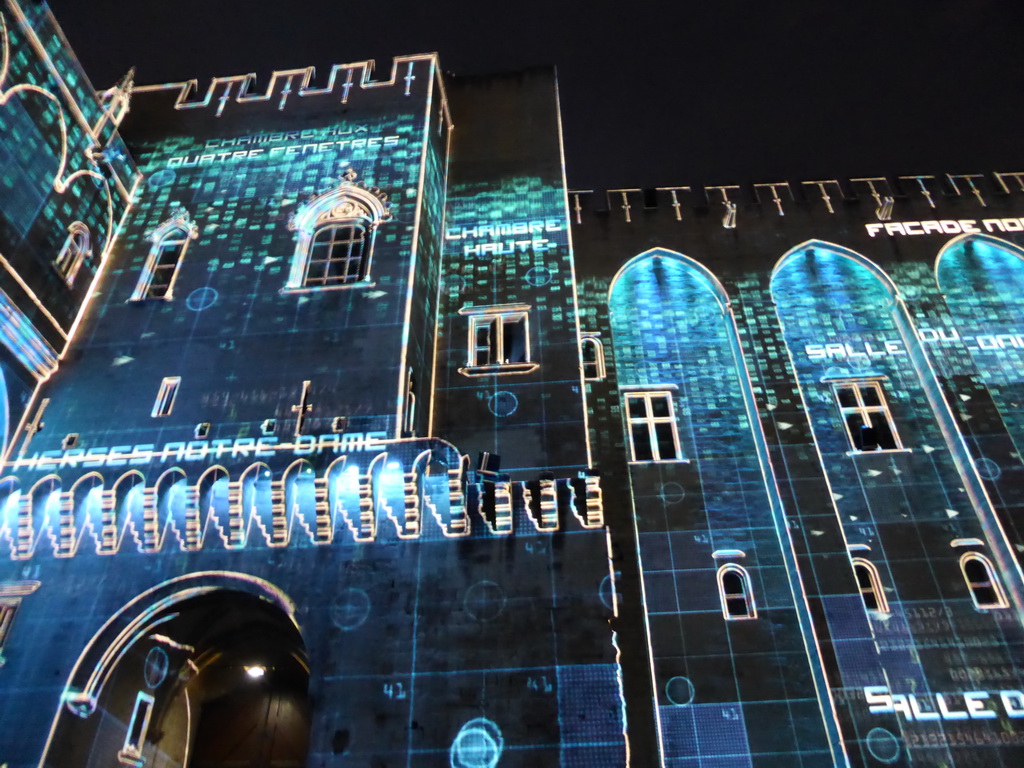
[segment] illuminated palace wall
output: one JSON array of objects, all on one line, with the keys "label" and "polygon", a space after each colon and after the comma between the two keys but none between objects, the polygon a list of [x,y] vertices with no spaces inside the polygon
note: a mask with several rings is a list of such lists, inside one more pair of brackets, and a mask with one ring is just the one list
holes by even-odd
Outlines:
[{"label": "illuminated palace wall", "polygon": [[588,766],[1019,766],[1024,758],[1022,457],[1024,434],[1024,174],[879,178],[733,187],[579,192],[566,188],[554,73],[544,70],[475,78],[442,75],[435,55],[403,56],[376,71],[369,62],[188,83],[137,86],[131,77],[96,95],[41,3],[7,0],[0,7],[0,325],[5,457],[0,487],[0,762],[12,768],[83,766]]}]

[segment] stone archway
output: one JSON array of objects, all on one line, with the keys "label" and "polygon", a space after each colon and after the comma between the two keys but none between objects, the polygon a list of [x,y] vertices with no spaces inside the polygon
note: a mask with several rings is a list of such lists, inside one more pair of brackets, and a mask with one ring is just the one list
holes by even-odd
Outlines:
[{"label": "stone archway", "polygon": [[180,588],[166,595],[160,586],[133,601],[107,623],[85,650],[67,686],[41,766],[107,766],[115,764],[161,768],[301,768],[305,765],[309,738],[310,708],[307,693],[309,674],[304,642],[293,618],[290,603],[270,585],[240,574],[195,574],[173,582]]}]

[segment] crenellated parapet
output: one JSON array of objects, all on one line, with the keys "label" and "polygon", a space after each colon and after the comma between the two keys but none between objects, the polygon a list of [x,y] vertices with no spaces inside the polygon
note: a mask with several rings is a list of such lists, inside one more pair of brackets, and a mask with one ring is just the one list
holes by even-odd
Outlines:
[{"label": "crenellated parapet", "polygon": [[13,469],[0,480],[0,548],[16,561],[48,554],[61,559],[85,554],[110,555],[125,552],[197,551],[212,548],[239,550],[252,547],[325,546],[338,542],[370,543],[382,538],[407,540],[513,535],[517,532],[556,532],[570,527],[599,528],[604,525],[600,478],[585,472],[574,478],[543,477],[536,481],[513,481],[505,475],[468,470],[469,461],[445,441],[418,439],[381,443],[377,452],[296,457],[287,445],[269,455],[224,456],[222,461],[166,463],[159,455],[129,468],[121,458],[113,466],[89,467],[98,460],[56,460]]},{"label": "crenellated parapet", "polygon": [[[983,231],[993,233],[1023,230],[1024,224],[1019,218],[1009,224],[1000,216],[986,210],[1005,198],[1024,195],[1024,172],[994,172],[990,173],[928,174],[766,182],[746,185],[676,186],[598,190],[569,190],[568,195],[571,222],[584,227],[590,219],[612,220],[628,224],[641,224],[650,217],[687,222],[698,216],[720,216],[723,229],[742,227],[742,212],[782,217],[801,211],[834,215],[846,208],[862,209],[881,223],[899,220],[901,211],[913,208],[916,216],[922,204],[933,210],[944,202],[957,200],[977,209],[976,223]],[[960,234],[964,229],[951,230],[945,234]]]},{"label": "crenellated parapet", "polygon": [[399,88],[403,96],[409,97],[424,92],[420,85],[434,78],[440,90],[444,120],[450,126],[451,122],[438,68],[438,59],[436,53],[394,57],[388,77],[376,78],[376,63],[372,59],[358,62],[332,65],[325,78],[317,83],[315,67],[275,70],[264,87],[260,87],[255,73],[214,77],[203,91],[196,79],[184,81],[132,87],[132,95],[160,92],[178,92],[173,108],[180,110],[213,108],[219,117],[230,104],[274,103],[278,110],[285,110],[291,99],[330,98],[340,104],[347,104],[360,91],[387,88]]}]

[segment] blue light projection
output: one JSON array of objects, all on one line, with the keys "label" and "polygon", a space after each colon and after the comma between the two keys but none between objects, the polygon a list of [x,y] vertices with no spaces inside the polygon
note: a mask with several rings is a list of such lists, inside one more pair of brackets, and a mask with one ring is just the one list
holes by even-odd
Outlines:
[{"label": "blue light projection", "polygon": [[[781,549],[785,533],[778,501],[770,497],[773,480],[767,473],[749,417],[745,388],[749,387],[727,298],[720,284],[701,264],[679,254],[659,249],[636,256],[620,270],[610,289],[609,306],[617,380],[621,392],[670,391],[676,410],[683,462],[635,462],[630,466],[658,700],[663,755],[667,765],[690,765],[697,760],[755,759],[766,753],[826,757],[831,753],[825,724],[816,709],[810,640],[804,636],[791,597],[795,576]],[[751,574],[759,621],[726,620],[717,584],[717,569],[727,563],[739,564]],[[797,687],[805,707],[799,733],[776,714],[790,707]],[[739,676],[732,660],[747,655],[760,672],[756,680]]]},{"label": "blue light projection", "polygon": [[[822,598],[839,674],[831,683],[838,701],[858,700],[860,687],[887,684],[893,692],[927,694],[942,690],[970,691],[969,681],[950,682],[950,665],[971,666],[1001,658],[1009,664],[1010,647],[1022,641],[1021,625],[1013,613],[977,613],[960,570],[958,542],[974,542],[992,557],[1002,558],[1000,539],[993,535],[992,512],[980,494],[962,443],[951,437],[956,432],[936,381],[894,285],[877,266],[854,252],[816,240],[793,249],[778,263],[771,282],[773,296],[831,494],[849,551],[838,555],[865,557],[878,569],[890,611],[866,610],[851,578],[847,595],[836,593]],[[924,744],[912,717],[883,723],[877,716],[887,709],[851,709],[854,732],[868,734],[857,744],[878,760],[894,762],[903,748],[913,753]],[[868,385],[881,389],[883,401],[865,405],[863,416],[888,412],[898,436],[898,447],[888,450],[868,439],[861,445],[847,414],[852,412],[839,390]],[[963,730],[972,743],[988,725],[943,720],[944,744],[953,745]],[[955,626],[960,645],[954,654],[937,651],[949,626]],[[1002,717],[987,724],[996,729],[1015,729],[1015,722]],[[927,549],[919,542],[946,540],[947,546]],[[1013,674],[1003,683],[1016,688],[1020,680]]]},{"label": "blue light projection", "polygon": [[954,239],[942,249],[936,263],[936,278],[956,325],[959,337],[967,348],[1018,450],[1024,449],[1024,250],[998,238],[982,235],[969,235]]}]

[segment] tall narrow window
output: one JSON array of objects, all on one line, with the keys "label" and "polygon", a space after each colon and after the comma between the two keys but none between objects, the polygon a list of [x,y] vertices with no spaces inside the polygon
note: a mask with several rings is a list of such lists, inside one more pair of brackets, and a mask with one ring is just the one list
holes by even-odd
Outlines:
[{"label": "tall narrow window", "polygon": [[901,446],[884,394],[881,380],[845,380],[833,384],[835,394],[851,445],[856,452],[865,452],[885,450],[900,450]]},{"label": "tall narrow window", "polygon": [[741,565],[727,564],[720,567],[718,571],[718,582],[723,614],[726,619],[731,620],[751,619],[756,618],[756,607],[751,588],[749,574]]},{"label": "tall narrow window", "polygon": [[123,746],[117,757],[124,764],[139,766],[144,763],[142,752],[152,713],[154,697],[150,695],[140,691],[137,696]]},{"label": "tall narrow window", "polygon": [[625,393],[625,403],[632,462],[661,461],[671,461],[680,459],[681,455],[671,392],[665,391],[641,391]]},{"label": "tall narrow window", "polygon": [[72,286],[81,267],[90,254],[90,235],[88,227],[81,222],[77,221],[69,225],[67,237],[61,250],[54,262],[55,266],[69,287]]},{"label": "tall narrow window", "polygon": [[882,613],[889,613],[889,607],[881,585],[880,577],[877,569],[874,564],[863,558],[851,558],[857,583],[862,599],[867,610]]},{"label": "tall narrow window", "polygon": [[158,226],[149,236],[152,244],[141,274],[131,297],[134,302],[149,299],[171,299],[174,282],[189,241],[198,237],[198,228],[190,219],[187,211],[183,208],[178,208],[170,219]]},{"label": "tall narrow window", "polygon": [[403,431],[406,436],[411,436],[415,433],[416,401],[414,372],[410,367],[407,377],[406,384],[405,407],[403,417]]},{"label": "tall narrow window", "polygon": [[1009,605],[1003,589],[996,576],[994,567],[988,558],[978,553],[971,552],[963,555],[960,560],[960,565],[976,608],[980,610],[988,610],[1005,608]]},{"label": "tall narrow window", "polygon": [[179,386],[181,381],[181,377],[165,377],[162,381],[151,413],[152,417],[162,417],[167,416],[171,413]]},{"label": "tall narrow window", "polygon": [[312,198],[297,209],[289,225],[297,233],[295,252],[284,291],[290,292],[344,287],[357,284],[368,284],[374,240],[378,225],[391,217],[387,205],[387,195],[375,187],[367,187],[358,181],[355,173],[350,167],[338,185]]},{"label": "tall narrow window", "polygon": [[485,307],[467,307],[459,310],[460,314],[469,315],[467,365],[459,371],[468,376],[507,373],[528,373],[540,367],[531,358],[528,305],[497,305]]},{"label": "tall narrow window", "polygon": [[0,599],[0,652],[2,650],[10,631],[20,600],[4,599]]},{"label": "tall narrow window", "polygon": [[581,340],[581,353],[584,379],[588,381],[596,381],[604,379],[606,374],[604,352],[602,341],[595,334],[583,333]]}]

